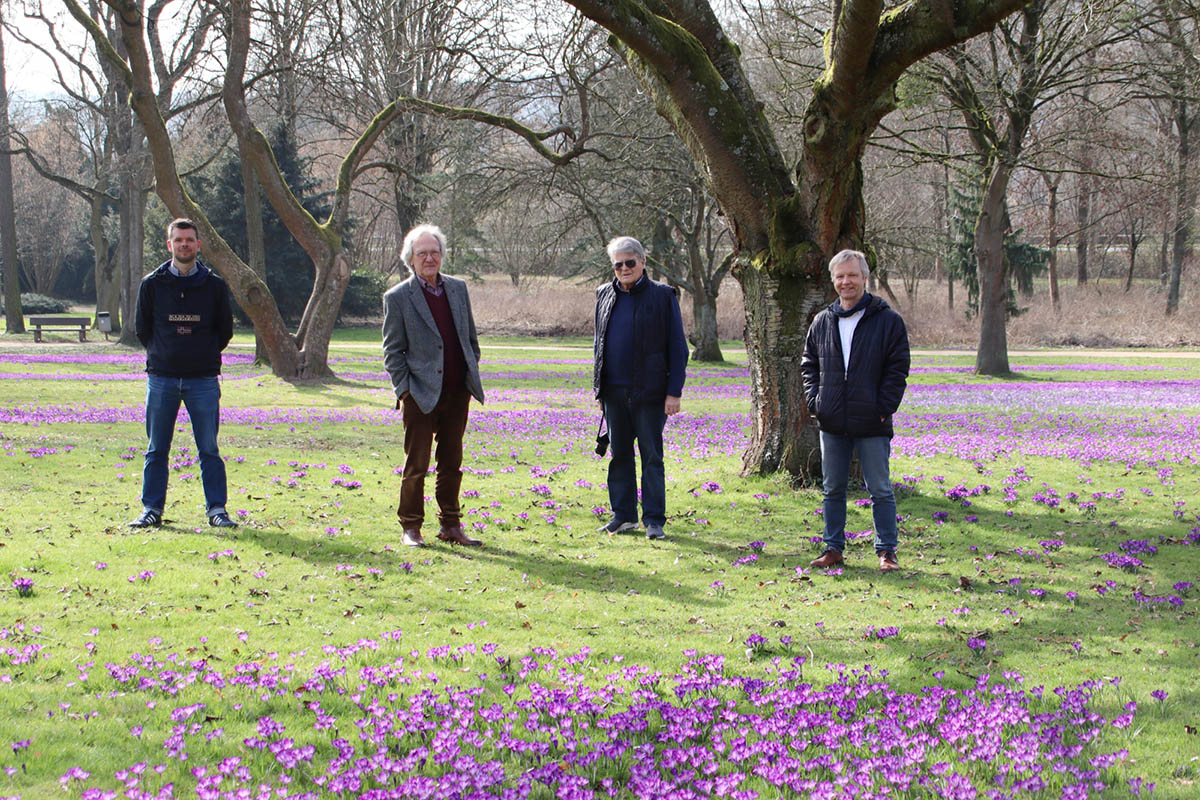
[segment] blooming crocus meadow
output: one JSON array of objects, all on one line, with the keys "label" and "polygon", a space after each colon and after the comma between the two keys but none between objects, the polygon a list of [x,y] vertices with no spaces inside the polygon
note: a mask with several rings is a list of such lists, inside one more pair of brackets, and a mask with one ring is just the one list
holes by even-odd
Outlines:
[{"label": "blooming crocus meadow", "polygon": [[395,515],[404,433],[376,344],[334,343],[331,382],[288,385],[252,363],[245,336],[225,357],[221,443],[238,530],[209,529],[186,412],[177,427],[164,526],[135,531],[144,438],[142,355],[99,344],[0,349],[0,490],[5,498],[0,531],[0,721],[0,798],[466,798],[470,797],[1191,798],[1200,776],[1196,681],[1200,556],[1200,360],[1072,355],[1014,358],[1017,380],[974,379],[968,357],[918,355],[892,447],[902,570],[886,576],[875,570],[870,500],[855,488],[848,507],[846,565],[826,571],[807,567],[821,549],[820,492],[739,473],[750,422],[746,363],[691,365],[681,413],[666,425],[667,539],[595,532],[609,518],[606,461],[592,452],[599,411],[590,391],[590,348],[572,341],[535,346],[485,340],[482,368],[489,403],[472,408],[464,455],[463,523],[485,546],[467,550],[436,542],[432,496],[427,504],[426,549],[401,548]]},{"label": "blooming crocus meadow", "polygon": [[[186,767],[197,797],[647,797],[776,796],[784,792],[818,798],[863,797],[915,792],[944,797],[973,797],[976,786],[1010,797],[1037,797],[1053,790],[1067,797],[1089,797],[1124,783],[1128,749],[1105,750],[1099,743],[1114,722],[1096,710],[1097,700],[1113,688],[1100,680],[1072,687],[1026,687],[1020,674],[983,675],[962,690],[934,681],[914,693],[896,690],[885,671],[829,665],[819,684],[806,678],[804,658],[776,659],[752,670],[734,668],[720,655],[686,652],[674,673],[626,663],[619,656],[598,660],[586,646],[571,655],[535,645],[520,661],[500,655],[492,642],[406,652],[400,630],[324,650],[325,659],[308,671],[291,662],[216,666],[207,660],[135,654],[123,663],[106,663],[90,689],[152,700],[167,717],[166,734],[148,743],[144,727],[128,733],[134,758],[108,775],[71,765],[59,780],[82,797],[164,798],[177,796],[168,776]],[[472,673],[464,683],[446,683],[441,674]],[[746,644],[761,648],[761,637],[751,637]]]}]

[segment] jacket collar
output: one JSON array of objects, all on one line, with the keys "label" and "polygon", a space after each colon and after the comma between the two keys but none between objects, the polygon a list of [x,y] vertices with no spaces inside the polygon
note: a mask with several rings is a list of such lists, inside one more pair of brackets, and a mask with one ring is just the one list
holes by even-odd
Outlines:
[{"label": "jacket collar", "polygon": [[622,288],[618,279],[614,277],[612,280],[612,286],[617,292],[621,292],[629,294],[638,294],[645,290],[652,282],[648,273],[644,272],[641,277],[628,291]]},{"label": "jacket collar", "polygon": [[171,281],[199,281],[206,277],[211,270],[197,259],[195,269],[186,276],[180,276],[175,274],[172,270],[172,261],[167,259],[155,272],[155,276],[161,278]]}]

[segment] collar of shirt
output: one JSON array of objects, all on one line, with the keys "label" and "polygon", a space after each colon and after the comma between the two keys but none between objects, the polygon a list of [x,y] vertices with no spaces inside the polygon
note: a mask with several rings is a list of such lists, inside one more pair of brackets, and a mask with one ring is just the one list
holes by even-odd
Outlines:
[{"label": "collar of shirt", "polygon": [[616,283],[618,290],[625,293],[630,293],[632,289],[642,285],[646,281],[648,280],[648,273],[643,272],[639,279],[630,289],[626,289],[621,284],[619,280]]},{"label": "collar of shirt", "polygon": [[193,268],[186,275],[179,271],[173,259],[169,264],[168,269],[171,274],[177,277],[190,277],[196,274],[199,267],[199,262],[193,262]]},{"label": "collar of shirt", "polygon": [[421,277],[422,276],[414,274],[416,278],[423,289],[436,297],[440,297],[444,290],[444,281],[439,272],[437,279],[437,285],[432,285]]}]

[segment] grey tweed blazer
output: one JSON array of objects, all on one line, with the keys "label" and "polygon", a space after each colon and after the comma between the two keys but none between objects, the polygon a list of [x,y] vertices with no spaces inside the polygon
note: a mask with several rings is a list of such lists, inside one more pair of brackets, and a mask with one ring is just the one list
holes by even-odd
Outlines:
[{"label": "grey tweed blazer", "polygon": [[[382,329],[385,364],[397,399],[407,391],[423,413],[431,413],[442,393],[443,341],[417,278],[411,275],[408,279],[386,292],[383,299],[384,317]],[[485,400],[478,367],[480,350],[467,287],[465,281],[442,274],[458,340],[466,362],[465,388],[481,403]]]}]

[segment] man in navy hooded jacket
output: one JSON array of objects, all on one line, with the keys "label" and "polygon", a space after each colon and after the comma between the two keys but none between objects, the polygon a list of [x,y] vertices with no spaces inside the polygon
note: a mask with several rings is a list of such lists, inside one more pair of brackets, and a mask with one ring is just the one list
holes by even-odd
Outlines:
[{"label": "man in navy hooded jacket", "polygon": [[162,524],[168,480],[168,457],[181,401],[187,407],[197,448],[209,525],[221,528],[237,528],[227,513],[226,471],[218,447],[221,353],[232,338],[232,313],[226,282],[198,261],[200,241],[196,224],[189,219],[175,219],[167,228],[167,247],[172,257],[142,280],[136,305],[136,333],[147,352],[146,428],[149,441],[144,463],[141,515],[128,525],[135,528],[156,527]]},{"label": "man in navy hooded jacket", "polygon": [[892,417],[902,401],[910,365],[910,352],[905,323],[883,299],[865,292],[869,269],[864,253],[844,249],[830,260],[830,273],[839,299],[815,317],[807,335],[801,368],[808,409],[819,425],[823,480],[824,553],[810,564],[821,569],[843,563],[845,540],[846,496],[851,458],[856,448],[872,504],[875,531],[874,544],[882,572],[898,571],[896,505],[889,473],[890,443],[893,433]]}]

